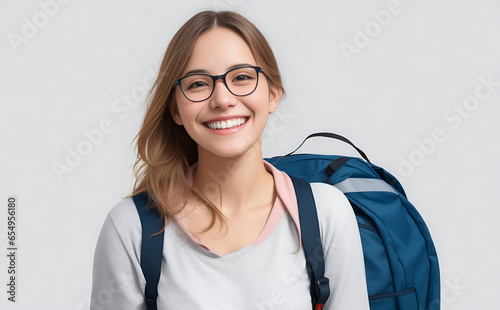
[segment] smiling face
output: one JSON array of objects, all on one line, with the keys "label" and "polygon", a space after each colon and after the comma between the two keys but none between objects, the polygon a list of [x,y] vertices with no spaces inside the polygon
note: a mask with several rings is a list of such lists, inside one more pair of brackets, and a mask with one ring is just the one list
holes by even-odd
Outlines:
[{"label": "smiling face", "polygon": [[[193,102],[187,99],[177,85],[175,92],[175,104],[171,111],[174,121],[179,125],[183,125],[190,137],[197,143],[199,156],[208,153],[224,158],[235,157],[241,155],[253,147],[261,148],[260,138],[267,122],[268,114],[274,112],[278,106],[281,94],[279,90],[269,85],[267,79],[263,73],[258,73],[258,86],[252,94],[245,96],[236,96],[231,93],[220,79],[215,82],[215,88],[211,97],[203,101]],[[226,28],[216,27],[200,35],[196,41],[192,53],[182,76],[192,72],[205,73],[212,75],[221,75],[236,67],[248,65],[259,66],[254,57],[249,47],[242,37],[233,31]],[[230,82],[229,75],[226,82]]]}]

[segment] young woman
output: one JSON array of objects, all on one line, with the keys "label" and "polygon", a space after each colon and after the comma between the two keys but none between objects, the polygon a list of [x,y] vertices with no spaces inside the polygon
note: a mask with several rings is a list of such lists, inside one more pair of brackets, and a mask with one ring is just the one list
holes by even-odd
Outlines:
[{"label": "young woman", "polygon": [[[297,203],[290,178],[262,159],[261,136],[269,115],[276,110],[284,91],[278,67],[272,51],[264,37],[254,25],[237,13],[205,11],[195,15],[178,31],[169,44],[151,94],[150,101],[142,127],[137,137],[138,157],[136,164],[137,179],[133,195],[147,191],[159,212],[165,218],[163,258],[158,301],[158,309],[311,309],[309,281],[300,240]],[[144,298],[145,280],[140,267],[141,225],[133,200],[129,197],[112,209],[103,226],[95,253],[91,309],[146,309]],[[330,278],[331,295],[324,309],[369,309],[361,245],[354,215],[345,197],[332,186],[312,183],[318,213],[326,262],[326,277]]]}]

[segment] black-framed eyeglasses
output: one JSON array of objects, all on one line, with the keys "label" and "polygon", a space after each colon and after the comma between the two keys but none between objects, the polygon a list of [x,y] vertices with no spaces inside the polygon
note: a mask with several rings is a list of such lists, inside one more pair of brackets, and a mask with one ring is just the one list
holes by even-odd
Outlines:
[{"label": "black-framed eyeglasses", "polygon": [[187,99],[193,102],[198,102],[206,100],[211,97],[215,88],[215,82],[221,78],[229,92],[236,96],[246,96],[252,94],[256,89],[258,85],[259,73],[264,73],[261,67],[249,65],[235,67],[222,75],[212,75],[201,73],[190,74],[180,78],[175,83],[173,87],[180,86],[181,91]]}]

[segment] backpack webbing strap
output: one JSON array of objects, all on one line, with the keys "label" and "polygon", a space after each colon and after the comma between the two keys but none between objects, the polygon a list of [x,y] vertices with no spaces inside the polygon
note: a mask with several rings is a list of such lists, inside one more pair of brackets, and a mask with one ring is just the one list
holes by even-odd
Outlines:
[{"label": "backpack webbing strap", "polygon": [[329,279],[324,276],[325,269],[324,256],[321,240],[317,213],[312,190],[308,182],[300,178],[290,176],[295,190],[298,205],[302,244],[306,258],[306,263],[311,283],[311,294],[313,309],[322,309],[322,305],[328,300],[330,294]]},{"label": "backpack webbing strap", "polygon": [[349,160],[352,159],[349,157],[340,157],[330,163],[325,170],[326,176],[327,174],[326,183],[329,183],[329,180],[332,175],[339,169]]},{"label": "backpack webbing strap", "polygon": [[142,193],[132,197],[138,211],[141,222],[142,228],[141,261],[140,262],[142,270],[146,280],[145,295],[145,299],[148,310],[157,310],[158,284],[161,272],[161,266],[163,254],[163,249],[164,233],[153,235],[163,229],[164,225],[164,220],[160,218],[159,214],[156,208],[148,207],[149,200],[147,193]]}]

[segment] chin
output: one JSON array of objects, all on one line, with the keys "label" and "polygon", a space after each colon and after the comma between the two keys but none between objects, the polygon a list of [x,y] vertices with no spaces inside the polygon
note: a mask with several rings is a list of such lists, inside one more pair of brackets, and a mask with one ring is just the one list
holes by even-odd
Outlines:
[{"label": "chin", "polygon": [[208,149],[206,149],[206,151],[216,157],[227,159],[230,159],[239,157],[247,153],[252,153],[252,150],[257,150],[256,146],[254,145],[236,145],[232,144],[234,145],[225,145],[219,148],[212,147]]}]

